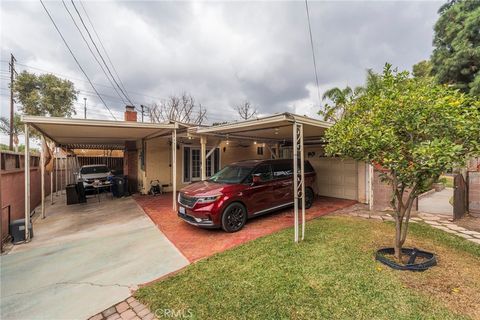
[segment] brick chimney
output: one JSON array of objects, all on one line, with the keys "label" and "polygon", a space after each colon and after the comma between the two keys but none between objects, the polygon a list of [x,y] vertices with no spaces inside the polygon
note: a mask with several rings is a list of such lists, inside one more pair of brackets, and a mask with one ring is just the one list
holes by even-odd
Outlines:
[{"label": "brick chimney", "polygon": [[125,108],[125,112],[124,115],[125,121],[132,121],[137,122],[137,113],[134,106],[127,105]]}]

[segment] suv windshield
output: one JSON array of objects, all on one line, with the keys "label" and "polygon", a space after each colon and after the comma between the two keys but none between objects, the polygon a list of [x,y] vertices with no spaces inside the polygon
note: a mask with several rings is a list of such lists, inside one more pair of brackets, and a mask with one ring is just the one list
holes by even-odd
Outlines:
[{"label": "suv windshield", "polygon": [[252,167],[242,166],[227,166],[212,176],[209,181],[220,183],[233,184],[240,183],[249,175],[252,170]]},{"label": "suv windshield", "polygon": [[80,173],[83,174],[93,174],[104,173],[108,173],[109,171],[109,169],[105,166],[95,166],[93,167],[85,167],[81,168]]}]

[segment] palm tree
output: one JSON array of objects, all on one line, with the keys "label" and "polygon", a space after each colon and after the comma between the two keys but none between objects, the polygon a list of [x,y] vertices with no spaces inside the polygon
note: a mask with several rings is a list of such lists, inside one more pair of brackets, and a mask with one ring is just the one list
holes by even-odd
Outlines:
[{"label": "palm tree", "polygon": [[14,131],[10,132],[10,123],[9,119],[5,117],[1,117],[0,120],[0,131],[6,135],[10,135],[11,132],[13,136],[13,143],[15,147],[15,151],[18,152],[19,139],[19,135],[23,133],[24,129],[23,124],[21,121],[21,118],[19,114],[15,114],[14,116],[13,125],[13,130]]},{"label": "palm tree", "polygon": [[367,73],[365,86],[358,86],[353,89],[348,86],[343,89],[336,87],[330,89],[325,92],[322,98],[323,101],[328,100],[334,104],[325,103],[322,110],[317,113],[322,116],[325,121],[336,122],[341,119],[345,114],[347,107],[367,90],[377,90],[379,87],[380,76],[371,69],[367,69]]},{"label": "palm tree", "polygon": [[343,89],[336,87],[329,89],[323,94],[322,101],[329,100],[334,104],[325,103],[324,108],[318,112],[323,118],[326,121],[336,122],[342,118],[346,110],[347,105],[355,99],[364,91],[364,87],[357,87],[353,89],[348,86]]}]

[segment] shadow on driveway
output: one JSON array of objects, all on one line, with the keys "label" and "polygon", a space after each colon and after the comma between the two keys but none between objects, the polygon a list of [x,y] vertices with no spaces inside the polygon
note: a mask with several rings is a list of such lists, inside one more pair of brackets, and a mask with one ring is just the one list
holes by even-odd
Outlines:
[{"label": "shadow on driveway", "polygon": [[96,199],[89,199],[89,203],[67,206],[59,198],[53,206],[47,206],[47,219],[37,219],[34,223],[34,237],[30,243],[16,246],[6,255],[1,256],[1,319],[85,319],[130,296],[131,290],[138,285],[151,281],[181,268],[188,264],[187,260],[154,225],[132,198],[114,199],[106,199],[98,203]]}]

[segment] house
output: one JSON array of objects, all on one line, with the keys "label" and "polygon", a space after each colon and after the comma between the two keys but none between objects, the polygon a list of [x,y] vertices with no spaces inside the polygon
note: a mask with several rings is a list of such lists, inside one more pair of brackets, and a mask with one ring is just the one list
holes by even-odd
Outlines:
[{"label": "house", "polygon": [[[206,179],[227,164],[237,161],[250,159],[293,158],[310,161],[317,174],[315,193],[322,196],[356,200],[364,203],[371,202],[371,169],[365,163],[326,156],[324,152],[324,133],[332,124],[327,122],[289,113],[282,113],[256,119],[236,122],[213,126],[194,126],[173,121],[168,123],[145,123],[137,122],[137,114],[134,107],[126,106],[124,121],[112,121],[29,116],[23,116],[27,138],[31,126],[54,142],[57,147],[67,150],[86,149],[116,150],[123,149],[123,173],[127,176],[130,191],[135,192],[147,193],[153,180],[158,180],[165,192],[172,192],[172,209],[176,210],[176,193],[181,187],[193,182]],[[295,198],[302,198],[303,173],[300,167],[293,171],[298,178],[294,180]],[[29,190],[25,188],[25,213],[30,211]],[[304,209],[295,206],[294,212],[296,217],[305,215]],[[67,165],[65,179],[73,176],[73,166]],[[26,169],[25,186],[29,186],[30,176]],[[30,218],[25,214],[25,225]],[[31,167],[26,160],[25,168]],[[29,148],[27,143],[25,155]]]},{"label": "house", "polygon": [[[317,172],[317,187],[315,191],[319,195],[356,200],[360,202],[367,202],[367,189],[368,171],[365,163],[352,160],[343,160],[339,158],[326,157],[324,151],[324,143],[322,139],[325,129],[331,125],[325,122],[287,113],[283,113],[264,118],[208,127],[198,127],[183,124],[177,132],[176,179],[177,190],[190,183],[202,180],[202,144],[204,144],[206,153],[205,161],[206,165],[203,179],[208,178],[223,167],[233,162],[250,159],[292,158],[291,125],[287,125],[289,117],[308,121],[316,125],[308,131],[308,138],[304,142],[304,149],[305,159],[309,161]],[[135,158],[130,160],[137,163],[137,168],[126,168],[129,174],[136,171],[138,191],[142,193],[147,193],[150,187],[150,181],[158,180],[165,191],[172,191],[173,187],[172,156],[172,140],[170,135],[165,135],[136,141],[135,151],[130,155]],[[136,121],[136,111],[127,109],[126,119]],[[135,149],[131,146],[130,151]]]}]

